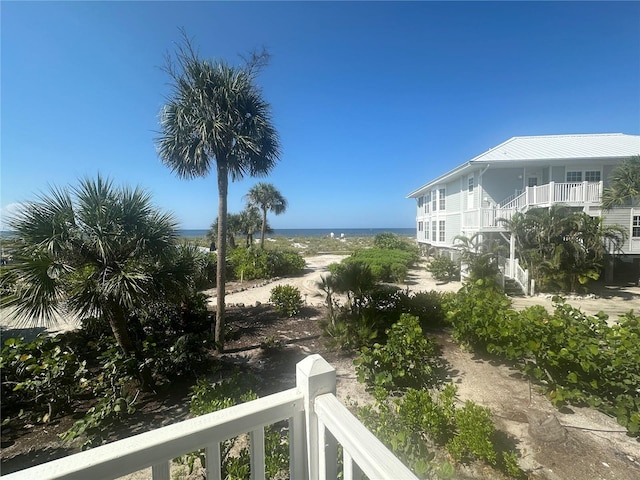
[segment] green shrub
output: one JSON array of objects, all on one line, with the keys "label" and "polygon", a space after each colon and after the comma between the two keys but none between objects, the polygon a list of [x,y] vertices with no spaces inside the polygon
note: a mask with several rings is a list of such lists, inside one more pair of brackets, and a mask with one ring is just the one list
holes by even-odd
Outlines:
[{"label": "green shrub", "polygon": [[9,413],[25,409],[30,420],[47,422],[57,415],[70,409],[74,399],[80,390],[80,380],[87,372],[86,361],[81,361],[73,350],[63,340],[62,336],[39,336],[34,341],[28,342],[20,338],[10,338],[5,340],[0,357],[2,390],[3,418],[6,414],[7,406]]},{"label": "green shrub", "polygon": [[361,422],[406,465],[420,478],[427,479],[434,478],[435,467],[433,463],[434,456],[426,442],[422,430],[414,428],[404,420],[397,412],[397,407],[384,399],[379,397],[374,405],[369,405],[358,408],[357,414]]},{"label": "green shrub", "polygon": [[462,461],[467,462],[477,459],[482,460],[491,465],[495,465],[497,461],[497,456],[494,445],[493,440],[495,429],[491,416],[491,412],[488,408],[480,406],[471,401],[467,401],[462,409],[455,410],[455,426],[456,430],[454,436],[446,443],[446,449],[456,461]]},{"label": "green shrub", "polygon": [[360,354],[354,362],[359,382],[365,382],[370,388],[381,387],[387,390],[403,390],[410,387],[416,387],[434,384],[436,380],[434,372],[437,365],[434,344],[424,336],[417,318],[403,313],[398,322],[391,327],[386,344],[382,345],[377,343],[371,348],[363,347]]},{"label": "green shrub", "polygon": [[330,322],[322,322],[323,333],[327,339],[327,347],[348,352],[356,351],[362,347],[371,345],[379,336],[379,332],[371,318],[364,316],[360,316],[354,318],[342,317]]},{"label": "green shrub", "polygon": [[[370,347],[376,342],[384,343],[392,325],[398,321],[404,312],[419,318],[421,328],[425,329],[443,325],[446,319],[442,303],[444,298],[448,295],[437,291],[413,293],[402,291],[392,286],[383,285],[375,287],[363,294],[357,303],[358,308],[351,309],[348,305],[343,307],[336,304],[331,295],[326,300],[330,302],[329,317],[326,321],[322,322],[323,332],[328,339],[327,343],[329,347],[347,351],[355,351],[364,346]],[[332,283],[325,280],[323,288],[331,287]]]},{"label": "green shrub", "polygon": [[402,312],[418,317],[423,330],[430,328],[442,326],[446,323],[446,314],[443,308],[443,302],[447,298],[456,294],[440,292],[435,290],[417,292],[412,294],[401,292],[397,294]]},{"label": "green shrub", "polygon": [[[250,389],[251,379],[236,372],[221,381],[213,384],[204,380],[200,380],[191,388],[190,403],[190,411],[193,416],[198,416],[217,411],[258,398],[256,394]],[[289,463],[289,456],[288,437],[285,430],[268,425],[265,429],[265,472],[267,478],[276,478],[288,471]],[[222,478],[234,479],[239,478],[248,478],[250,473],[250,457],[249,448],[246,441],[238,441],[239,437],[226,440],[220,443],[220,456],[222,463],[221,468]],[[206,467],[206,461],[203,449],[175,459],[176,463],[185,465],[188,469],[188,476],[193,473],[198,461],[202,467]]]},{"label": "green shrub", "polygon": [[460,279],[460,264],[445,255],[438,255],[429,262],[426,268],[432,275],[435,280],[447,282]]},{"label": "green shrub", "polygon": [[303,306],[303,301],[299,289],[291,285],[279,285],[272,288],[269,300],[273,305],[276,311],[283,316],[292,317],[297,315],[301,310]]},{"label": "green shrub", "polygon": [[138,394],[136,377],[137,371],[137,360],[132,356],[125,355],[111,338],[106,338],[97,349],[97,363],[100,367],[99,374],[86,379],[81,379],[80,386],[98,400],[87,411],[82,418],[78,420],[66,431],[59,436],[65,441],[71,441],[83,438],[82,448],[84,449],[102,444],[108,439],[110,430],[127,416],[136,412],[135,404]]},{"label": "green shrub", "polygon": [[569,403],[580,405],[588,404],[616,417],[621,425],[625,426],[630,434],[640,435],[640,404],[637,400],[637,393],[640,389],[640,332],[638,318],[631,312],[621,317],[617,325],[610,326],[604,314],[590,316],[567,304],[559,297],[554,298],[555,310],[551,315],[541,306],[530,307],[520,312],[510,309],[510,300],[496,290],[476,284],[464,286],[456,297],[448,299],[447,307],[453,326],[453,335],[458,341],[514,362],[525,372],[545,386],[553,403],[559,406]]},{"label": "green shrub", "polygon": [[155,377],[169,380],[177,377],[191,375],[206,368],[210,360],[209,353],[212,343],[209,333],[212,321],[207,310],[207,300],[205,295],[201,293],[196,293],[187,298],[180,304],[169,303],[161,299],[147,302],[145,308],[140,310],[139,315],[130,321],[130,328],[133,332],[135,338],[140,339],[145,358]]},{"label": "green shrub", "polygon": [[[407,272],[402,270],[397,266],[402,265],[408,269],[417,259],[417,255],[408,251],[400,250],[394,250],[379,248],[371,248],[356,251],[349,257],[343,260],[342,264],[347,265],[351,263],[358,263],[368,265],[373,276],[374,281],[385,282],[403,282]],[[395,268],[396,274],[402,276],[402,278],[396,278],[392,270],[392,265],[397,265]]]},{"label": "green shrub", "polygon": [[456,386],[448,383],[442,390],[431,393],[427,390],[409,388],[402,397],[391,400],[378,392],[375,404],[358,409],[358,415],[362,422],[386,445],[421,478],[442,478],[439,474],[446,473],[449,478],[456,476],[453,467],[444,463],[438,468],[434,459],[434,455],[429,453],[429,447],[434,444],[445,448],[457,463],[478,460],[498,468],[514,478],[521,478],[524,474],[517,464],[518,454],[513,450],[506,450],[499,446],[489,409],[469,401],[461,408],[456,407]]},{"label": "green shrub", "polygon": [[415,243],[411,240],[401,237],[391,232],[384,232],[377,234],[374,238],[373,244],[375,248],[384,249],[390,249],[412,251],[416,248]]},{"label": "green shrub", "polygon": [[270,335],[260,342],[260,348],[266,351],[271,351],[280,350],[284,348],[285,344],[284,340],[275,336],[276,335]]},{"label": "green shrub", "polygon": [[302,256],[297,252],[289,250],[267,250],[268,254],[269,264],[273,276],[289,276],[298,275],[302,273],[306,265],[306,262]]},{"label": "green shrub", "polygon": [[236,248],[230,252],[229,262],[232,269],[234,278],[246,280],[270,278],[276,277],[298,275],[304,270],[306,263],[303,257],[296,252],[287,250],[280,250],[253,248]]}]

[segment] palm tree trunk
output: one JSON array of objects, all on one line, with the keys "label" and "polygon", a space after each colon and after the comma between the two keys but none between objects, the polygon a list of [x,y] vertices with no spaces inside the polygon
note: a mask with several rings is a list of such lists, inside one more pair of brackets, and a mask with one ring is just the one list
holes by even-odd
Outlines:
[{"label": "palm tree trunk", "polygon": [[266,207],[263,207],[262,210],[263,216],[261,230],[261,248],[264,248],[264,244],[266,233],[266,218],[267,214]]},{"label": "palm tree trunk", "polygon": [[219,158],[217,162],[218,196],[218,240],[216,286],[217,305],[216,310],[215,338],[216,348],[219,353],[224,352],[224,338],[225,328],[224,324],[225,306],[226,259],[227,214],[228,169],[226,163]]},{"label": "palm tree trunk", "polygon": [[155,391],[155,385],[150,368],[146,365],[142,356],[132,341],[128,331],[127,324],[124,313],[117,306],[112,309],[114,315],[110,315],[109,322],[112,332],[118,345],[122,350],[125,355],[133,355],[136,359],[141,367],[139,377],[142,389],[146,391]]}]

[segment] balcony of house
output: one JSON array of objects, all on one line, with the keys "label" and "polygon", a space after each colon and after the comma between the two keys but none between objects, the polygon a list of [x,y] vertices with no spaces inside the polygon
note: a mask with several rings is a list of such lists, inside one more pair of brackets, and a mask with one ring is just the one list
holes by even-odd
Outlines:
[{"label": "balcony of house", "polygon": [[524,212],[531,208],[544,208],[559,204],[586,209],[590,206],[601,204],[603,181],[599,182],[561,183],[552,182],[542,185],[526,187],[524,191],[505,200],[496,206],[485,208],[479,208],[468,210],[463,213],[463,226],[468,231],[508,231],[506,224],[516,212]]},{"label": "balcony of house", "polygon": [[220,442],[248,433],[251,456],[251,479],[265,479],[265,426],[284,421],[288,422],[289,462],[289,479],[338,479],[338,444],[342,446],[342,475],[345,480],[360,478],[364,474],[369,478],[418,479],[415,475],[394,456],[335,396],[336,372],[320,355],[311,355],[296,365],[296,387],[243,404],[181,422],[4,476],[7,480],[82,479],[112,479],[150,468],[153,480],[170,480],[170,460],[179,456],[202,449],[205,453],[208,479],[221,479]]}]

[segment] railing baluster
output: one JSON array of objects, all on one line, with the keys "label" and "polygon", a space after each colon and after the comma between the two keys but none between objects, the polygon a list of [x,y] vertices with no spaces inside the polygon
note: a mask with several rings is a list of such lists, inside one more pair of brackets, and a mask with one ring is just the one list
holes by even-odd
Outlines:
[{"label": "railing baluster", "polygon": [[259,429],[252,430],[250,433],[250,451],[251,473],[251,480],[265,480],[265,443],[264,428],[260,427]]},{"label": "railing baluster", "polygon": [[318,480],[325,480],[328,478],[327,475],[326,462],[327,458],[326,453],[326,436],[325,438],[326,429],[323,423],[318,419],[317,426],[317,442],[318,476]]},{"label": "railing baluster", "polygon": [[363,474],[363,473],[358,464],[354,462],[353,465],[353,473],[352,475],[354,480],[362,480]]},{"label": "railing baluster", "polygon": [[170,480],[170,468],[169,461],[166,461],[152,466],[152,480]]},{"label": "railing baluster", "polygon": [[300,412],[289,419],[289,442],[290,464],[290,478],[293,479],[304,478],[306,475],[305,452],[305,442],[306,442],[304,430],[304,413]]},{"label": "railing baluster", "polygon": [[338,444],[335,438],[329,430],[325,429],[326,432],[325,437],[325,449],[326,475],[324,478],[328,479],[332,479],[337,478],[338,474],[337,463],[338,465],[337,451],[338,453]]},{"label": "railing baluster", "polygon": [[343,480],[353,480],[354,476],[353,465],[353,460],[349,452],[343,449]]},{"label": "railing baluster", "polygon": [[221,467],[222,463],[220,453],[220,442],[215,442],[215,443],[207,445],[205,449],[206,467],[206,476],[207,480],[222,480]]}]

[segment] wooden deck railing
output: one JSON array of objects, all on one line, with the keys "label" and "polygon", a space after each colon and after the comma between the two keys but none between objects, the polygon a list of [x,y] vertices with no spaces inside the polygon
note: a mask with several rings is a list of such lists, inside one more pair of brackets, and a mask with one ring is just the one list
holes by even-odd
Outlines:
[{"label": "wooden deck railing", "polygon": [[170,480],[170,459],[204,448],[207,461],[207,479],[221,479],[220,442],[249,432],[251,449],[251,479],[265,479],[264,427],[285,420],[289,421],[290,478],[314,480],[337,478],[337,442],[343,446],[344,480],[354,479],[360,471],[370,478],[416,479],[415,475],[406,467],[335,398],[336,378],[335,371],[320,355],[311,355],[296,365],[296,388],[291,389],[216,412],[191,419],[4,476],[8,480],[76,479],[81,480],[114,479],[152,466],[152,480]]}]

